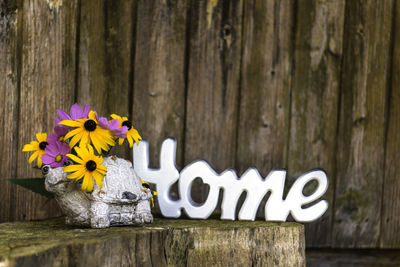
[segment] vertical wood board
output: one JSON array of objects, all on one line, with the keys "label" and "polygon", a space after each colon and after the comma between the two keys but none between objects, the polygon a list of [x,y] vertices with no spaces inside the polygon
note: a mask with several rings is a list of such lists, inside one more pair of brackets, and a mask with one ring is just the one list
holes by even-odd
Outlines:
[{"label": "vertical wood board", "polygon": [[[242,62],[241,72],[240,107],[237,134],[236,168],[240,176],[248,168],[252,166],[256,167],[264,178],[274,168],[286,168],[286,156],[289,125],[290,97],[290,90],[293,54],[294,3],[290,1],[254,1],[245,1],[244,10]],[[264,211],[266,199],[262,199],[257,216],[265,218]]]},{"label": "vertical wood board", "polygon": [[135,57],[134,72],[134,93],[132,117],[143,138],[149,141],[150,157],[150,163],[152,167],[159,167],[159,154],[162,142],[166,137],[173,137],[177,139],[177,164],[181,166],[182,160],[183,135],[185,104],[185,60],[188,0],[172,1],[143,1],[138,2]]},{"label": "vertical wood board", "polygon": [[[123,1],[101,0],[103,1],[81,1],[80,23],[79,46],[79,63],[77,97],[78,102],[82,105],[86,103],[90,105],[92,109],[97,111],[99,115],[108,118],[113,113],[123,116],[130,117],[131,102],[132,94],[132,62],[133,52],[132,48],[134,40],[135,8],[136,4],[135,0]],[[131,157],[131,151],[127,142],[121,147],[117,146],[112,149],[111,153],[127,159]]]},{"label": "vertical wood board", "polygon": [[395,2],[395,11],[394,26],[391,63],[392,67],[391,72],[391,89],[389,101],[388,127],[386,143],[384,174],[383,200],[382,207],[380,246],[383,248],[400,248],[400,172],[399,168],[400,156],[400,3]]},{"label": "vertical wood board", "polygon": [[[226,169],[234,167],[235,161],[237,116],[238,108],[240,61],[241,53],[242,15],[243,1],[221,1],[211,0],[209,1],[192,1],[190,27],[190,41],[186,109],[185,142],[184,159],[185,165],[200,158],[209,161],[217,172],[221,172]],[[199,184],[194,183],[194,190],[192,195],[195,201],[204,201],[207,193],[205,187],[199,187]]]},{"label": "vertical wood board", "polygon": [[379,243],[381,207],[383,179],[385,134],[385,116],[388,82],[390,41],[393,1],[370,2],[366,1],[346,1],[345,35],[343,55],[343,65],[341,91],[341,104],[339,122],[338,149],[337,154],[337,177],[335,197],[335,207],[333,234],[333,247],[352,247],[376,247]]},{"label": "vertical wood board", "polygon": [[7,178],[15,177],[16,171],[17,138],[18,126],[18,98],[19,70],[20,64],[19,60],[18,37],[18,33],[21,28],[20,21],[21,11],[16,2],[0,1],[0,13],[2,14],[0,18],[0,97],[2,100],[0,107],[0,126],[0,146],[2,149],[0,163],[0,222],[12,220],[15,208],[11,200],[15,190],[15,186],[8,182]]},{"label": "vertical wood board", "polygon": [[293,28],[293,11],[294,7],[292,1],[261,1],[255,0],[246,2],[244,6],[243,56],[242,61],[241,80],[240,109],[238,125],[238,135],[236,159],[236,164],[239,172],[243,173],[249,166],[256,166],[264,178],[272,168],[284,168],[286,164],[285,159],[289,124],[290,88],[292,66]]},{"label": "vertical wood board", "polygon": [[291,97],[291,120],[288,159],[289,184],[292,184],[299,175],[313,168],[321,168],[325,170],[329,179],[329,187],[323,198],[328,201],[329,207],[325,215],[314,223],[306,223],[306,236],[307,246],[312,247],[330,246],[332,227],[332,216],[333,194],[335,185],[337,120],[339,100],[340,71],[342,55],[342,46],[345,1],[299,1],[296,15],[297,19],[294,54],[294,70]]},{"label": "vertical wood board", "polygon": [[[23,145],[35,139],[35,133],[40,132],[51,133],[55,125],[54,120],[57,109],[68,110],[74,101],[75,75],[76,62],[75,57],[77,18],[78,5],[76,1],[66,1],[54,3],[50,1],[23,1],[22,38],[21,78],[18,125],[17,168],[16,177],[41,177],[41,172],[32,168],[28,163],[30,153],[22,152]],[[38,219],[61,214],[54,200],[47,205],[43,206],[46,199],[18,186],[10,202],[15,203],[15,207],[13,219],[17,220],[26,219]]]},{"label": "vertical wood board", "polygon": [[[149,153],[150,167],[156,168],[160,167],[159,161],[161,144],[168,137],[174,137],[177,141],[176,166],[182,166],[183,139],[185,108],[185,69],[187,60],[186,56],[187,34],[187,16],[189,5],[189,0],[169,1],[144,1],[138,1],[134,74],[133,110],[132,115],[135,125],[143,138],[149,141]],[[155,202],[155,211],[159,212],[158,201]],[[171,194],[177,198],[177,190],[172,190]]]}]

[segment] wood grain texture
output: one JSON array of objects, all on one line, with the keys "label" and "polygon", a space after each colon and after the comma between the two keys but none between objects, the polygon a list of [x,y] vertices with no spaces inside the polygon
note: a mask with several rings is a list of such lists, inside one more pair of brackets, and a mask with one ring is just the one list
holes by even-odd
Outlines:
[{"label": "wood grain texture", "polygon": [[305,266],[305,253],[304,228],[301,224],[291,223],[251,222],[224,222],[222,225],[220,220],[178,220],[156,219],[153,224],[143,227],[117,227],[106,229],[82,229],[66,228],[61,217],[54,220],[0,224],[0,265],[5,266],[136,266]]},{"label": "wood grain texture", "polygon": [[337,174],[333,236],[333,247],[375,247],[379,245],[380,223],[382,192],[384,170],[385,113],[387,96],[391,32],[393,1],[381,1],[377,2],[361,1],[346,1],[345,38],[344,42],[340,117],[338,139],[337,164]]},{"label": "wood grain texture", "polygon": [[[221,172],[226,169],[234,167],[235,161],[236,139],[236,128],[238,108],[240,63],[241,55],[242,15],[243,1],[222,1],[211,0],[207,1],[193,1],[191,7],[189,59],[186,107],[185,144],[185,150],[184,159],[185,165],[200,158],[209,161],[217,172]],[[200,202],[205,201],[206,187],[198,187],[195,182],[194,187],[199,189],[192,192],[195,200]]]},{"label": "wood grain texture", "polygon": [[244,9],[243,53],[241,78],[240,110],[238,126],[238,139],[236,161],[238,172],[243,173],[249,166],[255,166],[265,178],[272,168],[284,168],[286,164],[286,147],[289,123],[290,89],[292,65],[293,29],[293,1],[261,1],[255,0],[245,2]]},{"label": "wood grain texture", "polygon": [[[79,59],[77,98],[78,102],[82,105],[86,103],[91,105],[92,109],[96,110],[100,116],[107,117],[114,113],[123,116],[130,117],[132,90],[132,62],[134,39],[134,27],[136,19],[135,0],[123,1],[101,0],[103,1],[81,1],[80,20],[79,49],[78,55]],[[119,157],[130,158],[131,154],[128,144],[126,143],[121,147],[116,146],[112,150],[112,154],[117,154]]]},{"label": "wood grain texture", "polygon": [[391,59],[392,68],[391,71],[391,89],[389,97],[389,104],[388,122],[388,129],[386,143],[384,177],[383,198],[382,208],[380,246],[384,248],[400,248],[400,216],[400,172],[399,168],[400,156],[400,2],[395,2],[393,42],[392,46],[393,48]]},{"label": "wood grain texture", "polygon": [[134,88],[133,111],[132,115],[135,125],[141,133],[143,138],[149,141],[150,157],[150,163],[152,167],[159,168],[159,154],[162,141],[168,137],[174,137],[177,141],[177,164],[182,165],[183,136],[185,104],[185,60],[188,0],[168,1],[161,0],[155,1],[147,1],[143,0],[138,2],[135,57],[134,72]]},{"label": "wood grain texture", "polygon": [[[35,132],[52,132],[55,125],[53,120],[56,116],[56,109],[68,110],[74,101],[75,73],[76,64],[75,59],[77,16],[77,1],[68,1],[58,2],[54,5],[53,1],[22,1],[22,42],[20,98],[19,105],[18,130],[17,163],[17,170],[16,177],[41,177],[41,172],[32,168],[28,163],[29,153],[22,151],[23,145],[35,139]],[[42,208],[46,199],[18,186],[10,201],[15,206],[13,220],[44,218],[60,214],[55,201]]]},{"label": "wood grain texture", "polygon": [[291,120],[288,159],[288,172],[291,178],[289,184],[293,183],[298,176],[307,171],[314,168],[321,168],[326,171],[329,179],[329,185],[328,190],[324,197],[329,203],[329,207],[325,215],[314,223],[306,223],[306,241],[308,247],[325,247],[330,245],[331,240],[333,195],[335,183],[337,119],[339,101],[340,70],[342,55],[342,46],[345,0],[341,1],[302,1],[298,2],[294,57],[294,69],[291,96]]},{"label": "wood grain texture", "polygon": [[[241,79],[240,108],[237,133],[236,168],[241,175],[248,167],[255,166],[265,178],[273,168],[286,168],[286,160],[287,142],[289,127],[290,95],[290,90],[293,54],[294,1],[245,1],[244,7],[243,40]],[[263,198],[256,216],[265,218],[264,213],[266,198]]]},{"label": "wood grain texture", "polygon": [[20,58],[20,51],[18,48],[18,34],[21,28],[21,12],[16,2],[0,1],[0,97],[2,100],[0,107],[0,137],[0,147],[2,148],[0,164],[0,222],[11,220],[14,213],[15,207],[11,201],[11,197],[15,190],[14,186],[5,179],[15,177],[16,171],[17,140],[18,124],[18,107]]},{"label": "wood grain texture", "polygon": [[[138,2],[135,53],[133,107],[132,116],[135,126],[140,132],[143,138],[149,141],[149,149],[150,167],[159,168],[160,151],[162,142],[168,137],[174,137],[177,141],[176,162],[179,170],[182,166],[183,151],[185,104],[185,69],[187,60],[186,53],[188,24],[187,19],[189,0],[167,1],[162,0],[154,1],[143,0]],[[174,198],[178,198],[178,191],[176,186],[170,191]],[[156,198],[154,213],[160,213],[160,209]]]},{"label": "wood grain texture", "polygon": [[322,267],[320,266],[329,267],[345,266],[360,267],[378,267],[376,266],[395,267],[400,266],[400,251],[398,250],[360,249],[333,250],[331,249],[306,249],[306,266],[311,267]]}]

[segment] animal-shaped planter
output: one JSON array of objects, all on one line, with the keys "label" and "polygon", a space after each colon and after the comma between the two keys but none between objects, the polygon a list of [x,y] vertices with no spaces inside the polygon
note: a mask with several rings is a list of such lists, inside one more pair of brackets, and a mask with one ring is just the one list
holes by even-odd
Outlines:
[{"label": "animal-shaped planter", "polygon": [[130,162],[113,156],[104,158],[103,165],[107,167],[107,172],[101,189],[95,184],[93,191],[89,193],[82,191],[79,184],[68,178],[62,167],[52,168],[46,165],[42,169],[45,179],[45,186],[47,191],[54,193],[55,198],[66,217],[66,225],[88,226],[94,228],[103,228],[120,225],[139,225],[153,221],[149,202],[153,196],[150,189],[143,187],[139,179],[135,173]]}]

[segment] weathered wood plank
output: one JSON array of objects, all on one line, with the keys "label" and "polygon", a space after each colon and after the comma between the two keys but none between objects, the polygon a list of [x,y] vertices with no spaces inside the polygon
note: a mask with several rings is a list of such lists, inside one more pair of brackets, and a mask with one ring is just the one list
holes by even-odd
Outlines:
[{"label": "weathered wood plank", "polygon": [[303,225],[295,223],[275,223],[259,221],[255,222],[224,222],[222,225],[220,220],[178,220],[156,219],[153,224],[142,227],[117,227],[106,229],[76,229],[63,226],[63,221],[59,218],[54,220],[0,224],[0,266],[7,266],[179,266],[305,266],[305,252],[304,229]]},{"label": "weathered wood plank", "polygon": [[339,123],[337,162],[337,174],[333,236],[333,247],[376,247],[379,243],[384,161],[385,121],[385,115],[388,81],[390,47],[393,1],[381,1],[377,2],[361,1],[346,1],[345,37],[343,52],[343,63],[341,91],[341,103]]},{"label": "weathered wood plank", "polygon": [[[332,228],[332,209],[335,180],[337,121],[340,78],[340,70],[342,54],[342,44],[345,1],[302,1],[298,2],[294,57],[294,70],[291,97],[291,120],[288,159],[288,170],[290,177],[297,177],[306,171],[316,167],[322,168],[326,171],[330,181],[328,190],[324,197],[329,203],[329,208],[323,217],[314,223],[306,224],[306,238],[307,246],[318,247],[330,245]],[[289,183],[294,181],[290,179]]]},{"label": "weathered wood plank", "polygon": [[399,168],[400,156],[400,3],[395,0],[395,7],[393,41],[393,53],[391,57],[392,64],[391,75],[391,89],[389,101],[388,128],[386,143],[384,178],[383,199],[382,208],[380,246],[384,248],[400,248],[400,219],[400,172]]},{"label": "weathered wood plank", "polygon": [[[289,122],[291,73],[292,69],[292,62],[294,15],[294,1],[262,1],[254,0],[245,2],[244,9],[243,52],[241,76],[240,111],[239,115],[236,160],[236,168],[240,174],[251,166],[255,166],[265,178],[272,168],[285,168]],[[264,217],[264,209],[260,208],[257,216]],[[259,207],[265,207],[264,199]]]},{"label": "weathered wood plank", "polygon": [[[77,12],[77,1],[65,1],[61,2],[47,1],[23,1],[22,36],[21,81],[18,126],[18,134],[17,177],[30,177],[41,176],[40,172],[33,169],[28,163],[28,153],[22,151],[22,146],[34,139],[36,132],[52,132],[57,109],[68,109],[74,101],[75,75],[76,64],[75,59]],[[59,214],[56,202],[51,202],[47,207],[42,207],[45,199],[18,186],[9,203],[15,203],[13,220],[43,218]]]},{"label": "weathered wood plank", "polygon": [[18,92],[20,63],[19,61],[20,51],[18,48],[19,39],[18,41],[18,32],[21,28],[21,11],[16,2],[0,1],[0,94],[1,101],[0,110],[0,125],[2,126],[0,130],[0,147],[2,148],[0,164],[0,222],[9,221],[13,213],[14,205],[10,199],[15,189],[6,179],[8,178],[15,177],[16,171],[17,138],[18,126]]},{"label": "weathered wood plank", "polygon": [[242,75],[240,101],[240,110],[238,130],[238,146],[236,159],[239,172],[243,172],[250,166],[256,166],[264,178],[272,168],[281,168],[286,166],[285,158],[286,154],[286,147],[289,122],[290,88],[292,64],[292,54],[293,1],[253,1],[246,1],[244,11],[244,41],[242,65]]},{"label": "weathered wood plank", "polygon": [[322,267],[320,266],[329,267],[346,266],[373,267],[380,266],[391,267],[395,267],[400,266],[400,250],[390,250],[370,249],[354,250],[348,249],[344,250],[318,249],[313,250],[306,249],[306,266],[311,267]]},{"label": "weathered wood plank", "polygon": [[[79,62],[77,99],[80,104],[88,103],[101,116],[107,117],[113,113],[123,116],[130,117],[130,110],[132,94],[132,57],[133,35],[136,13],[134,0],[122,1],[103,0],[101,1],[81,1],[79,45]],[[131,154],[127,144],[122,147],[118,147],[113,148],[112,153],[116,153],[119,157],[130,158]]]},{"label": "weathered wood plank", "polygon": [[162,0],[154,1],[140,0],[138,4],[134,75],[134,102],[132,116],[136,126],[141,133],[143,138],[149,140],[150,158],[150,164],[154,167],[159,167],[159,153],[162,141],[169,136],[176,138],[178,143],[177,152],[177,164],[181,166],[182,160],[185,103],[185,60],[188,0],[166,1]]},{"label": "weathered wood plank", "polygon": [[[187,94],[186,104],[185,149],[184,159],[185,165],[199,158],[203,158],[211,163],[218,173],[228,168],[234,167],[235,161],[236,135],[236,128],[238,108],[240,65],[241,53],[242,17],[243,1],[220,1],[210,0],[208,1],[193,1],[191,9],[189,58]],[[205,201],[206,188],[195,186],[198,190],[193,192],[193,198],[197,201]]]}]

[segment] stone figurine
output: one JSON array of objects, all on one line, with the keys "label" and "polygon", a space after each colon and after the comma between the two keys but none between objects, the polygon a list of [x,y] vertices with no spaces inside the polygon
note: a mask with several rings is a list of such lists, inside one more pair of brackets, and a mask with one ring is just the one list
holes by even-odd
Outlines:
[{"label": "stone figurine", "polygon": [[103,186],[101,189],[95,184],[93,191],[89,193],[81,190],[80,184],[66,177],[67,173],[63,172],[63,167],[52,168],[48,165],[42,166],[42,171],[45,177],[45,186],[46,190],[54,194],[55,198],[66,217],[66,224],[70,225],[91,227],[94,228],[106,228],[111,226],[126,225],[140,225],[153,222],[153,217],[151,213],[150,202],[153,196],[151,190],[143,187],[139,178],[135,173],[132,167],[132,163],[128,161],[114,156],[109,157],[105,157],[103,165],[107,167],[107,173],[103,181]]}]

